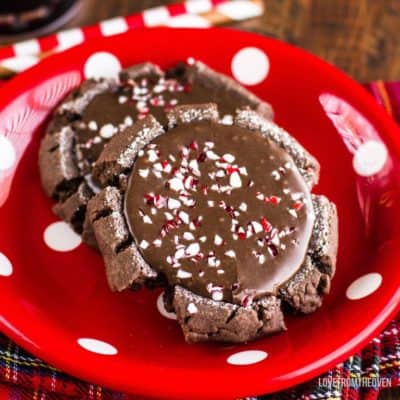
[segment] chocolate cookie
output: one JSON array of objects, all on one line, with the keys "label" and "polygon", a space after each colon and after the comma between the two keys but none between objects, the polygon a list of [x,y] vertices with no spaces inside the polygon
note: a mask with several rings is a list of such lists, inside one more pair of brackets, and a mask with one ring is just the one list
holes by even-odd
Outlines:
[{"label": "chocolate cookie", "polygon": [[167,307],[175,310],[187,342],[210,340],[242,342],[285,329],[282,308],[307,313],[320,306],[323,294],[328,293],[335,268],[337,247],[337,219],[335,206],[324,197],[311,195],[310,190],[318,180],[319,166],[316,160],[293,138],[285,131],[253,111],[246,109],[237,112],[231,125],[225,125],[221,119],[216,104],[178,106],[167,114],[168,127],[164,128],[153,116],[149,116],[112,138],[93,165],[93,177],[104,189],[89,201],[87,219],[93,230],[106,264],[107,277],[111,288],[118,291],[162,277],[170,288],[166,299]]},{"label": "chocolate cookie", "polygon": [[247,106],[268,118],[273,117],[270,106],[229,78],[212,70],[200,62],[191,61],[177,65],[165,73],[158,67],[150,63],[146,63],[129,68],[121,73],[119,82],[109,79],[85,81],[80,87],[71,93],[55,112],[40,149],[39,163],[43,187],[48,195],[58,202],[54,209],[57,215],[71,224],[76,232],[83,234],[84,241],[96,246],[90,226],[84,226],[87,201],[99,190],[98,183],[92,180],[92,167],[110,139],[124,131],[129,130],[148,115],[154,115],[163,127],[167,125],[166,114],[179,104],[188,103],[203,103],[211,100],[217,103],[223,111],[222,119],[227,123],[231,122],[236,108]]}]

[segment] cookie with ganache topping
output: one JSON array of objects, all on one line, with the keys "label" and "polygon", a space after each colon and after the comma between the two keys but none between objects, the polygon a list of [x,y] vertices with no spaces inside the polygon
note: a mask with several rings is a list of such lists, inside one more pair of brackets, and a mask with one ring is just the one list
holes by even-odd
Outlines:
[{"label": "cookie with ganache topping", "polygon": [[311,190],[318,180],[319,163],[288,133],[260,114],[248,108],[238,109],[230,122],[221,117],[218,105],[214,103],[177,106],[166,114],[167,122],[161,123],[152,115],[148,115],[109,140],[92,166],[92,177],[102,190],[88,201],[85,226],[90,226],[105,261],[108,281],[112,290],[119,291],[157,281],[166,286],[165,307],[176,312],[178,321],[188,342],[209,341],[244,342],[285,329],[284,312],[312,313],[321,305],[323,295],[329,292],[331,280],[335,271],[337,247],[337,217],[335,205],[323,196],[312,195]]},{"label": "cookie with ganache topping", "polygon": [[95,239],[89,226],[84,226],[87,202],[100,189],[92,176],[92,168],[105,146],[112,138],[125,130],[129,129],[149,115],[153,115],[164,128],[167,124],[167,113],[179,104],[217,102],[223,111],[220,118],[229,123],[232,119],[236,108],[245,107],[256,110],[267,118],[272,118],[272,110],[269,105],[231,79],[211,69],[200,62],[190,60],[185,63],[180,63],[165,72],[154,64],[146,63],[131,67],[121,72],[119,81],[111,79],[87,80],[70,94],[57,109],[54,114],[41,145],[39,160],[42,184],[47,194],[58,202],[53,210],[62,219],[70,223],[76,232],[82,234],[84,241],[96,247]]}]

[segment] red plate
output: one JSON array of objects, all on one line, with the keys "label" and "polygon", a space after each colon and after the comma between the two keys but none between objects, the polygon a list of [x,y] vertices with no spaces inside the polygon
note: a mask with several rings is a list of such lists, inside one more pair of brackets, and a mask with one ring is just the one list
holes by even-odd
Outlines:
[{"label": "red plate", "polygon": [[[2,331],[31,352],[73,375],[126,392],[157,397],[220,399],[272,392],[301,382],[323,372],[361,347],[388,322],[398,307],[400,295],[400,201],[399,174],[400,134],[394,123],[359,85],[332,67],[305,52],[274,40],[252,34],[230,30],[178,30],[157,29],[132,32],[91,42],[51,58],[16,78],[1,89],[0,110],[0,222],[0,326]],[[338,206],[340,222],[340,245],[337,274],[330,294],[319,311],[309,316],[289,318],[287,332],[244,345],[186,344],[176,322],[165,318],[157,311],[156,302],[159,293],[147,291],[113,294],[107,289],[101,257],[66,232],[63,224],[51,225],[57,221],[51,211],[52,202],[47,199],[40,186],[37,162],[38,145],[43,132],[43,123],[59,100],[87,74],[115,74],[119,67],[150,60],[165,67],[191,56],[201,60],[214,68],[249,84],[254,92],[273,104],[278,123],[285,127],[318,158],[322,167],[321,182],[315,191],[328,195]],[[241,362],[249,365],[232,365],[228,362]],[[233,357],[237,352],[256,350]]]}]

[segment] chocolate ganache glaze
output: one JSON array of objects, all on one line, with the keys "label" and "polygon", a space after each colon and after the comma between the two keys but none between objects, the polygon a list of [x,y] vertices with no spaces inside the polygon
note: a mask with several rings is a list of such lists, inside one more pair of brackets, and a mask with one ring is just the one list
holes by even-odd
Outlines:
[{"label": "chocolate ganache glaze", "polygon": [[99,94],[88,104],[82,115],[82,122],[77,127],[79,144],[84,158],[90,163],[96,161],[104,146],[114,135],[150,113],[159,119],[162,123],[166,123],[165,112],[169,111],[183,100],[191,90],[191,87],[175,79],[168,79],[154,75],[135,80],[130,79],[123,81],[114,90]]},{"label": "chocolate ganache glaze", "polygon": [[172,110],[175,106],[183,104],[198,104],[207,102],[211,99],[220,106],[221,116],[231,119],[237,108],[249,105],[250,101],[244,97],[234,96],[228,90],[217,85],[213,87],[198,82],[194,83],[185,75],[189,74],[191,66],[186,66],[185,74],[179,72],[178,68],[174,69],[168,76],[153,73],[136,79],[132,79],[123,75],[120,83],[111,90],[99,94],[94,97],[83,111],[81,119],[75,126],[77,134],[78,147],[81,153],[80,158],[88,164],[87,168],[97,160],[105,144],[115,135],[138,120],[142,119],[151,113],[163,126],[167,124],[166,113]]},{"label": "chocolate ganache glaze", "polygon": [[157,138],[139,153],[132,172],[125,197],[125,213],[132,234],[145,259],[151,267],[165,275],[171,285],[178,284],[197,294],[219,301],[227,301],[244,305],[267,294],[276,294],[279,287],[296,273],[304,261],[313,227],[314,215],[309,189],[290,157],[285,151],[260,133],[237,127],[206,121],[178,126]]}]

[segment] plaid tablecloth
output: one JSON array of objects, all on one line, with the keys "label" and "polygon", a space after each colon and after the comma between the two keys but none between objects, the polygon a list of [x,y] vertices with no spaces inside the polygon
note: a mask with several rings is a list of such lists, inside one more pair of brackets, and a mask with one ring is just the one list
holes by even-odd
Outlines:
[{"label": "plaid tablecloth", "polygon": [[[380,335],[375,338],[361,351],[318,378],[289,390],[271,395],[261,396],[260,400],[369,400],[378,399],[380,390],[384,387],[393,387],[400,386],[400,315],[392,321]],[[109,390],[96,385],[81,381],[62,372],[26,352],[4,336],[0,335],[0,399],[20,400],[24,399],[53,400],[79,399],[84,400],[101,400],[112,399],[137,400],[143,398],[126,395]],[[365,86],[400,125],[400,82],[385,83],[378,81]],[[360,381],[369,384],[359,386]]]}]

